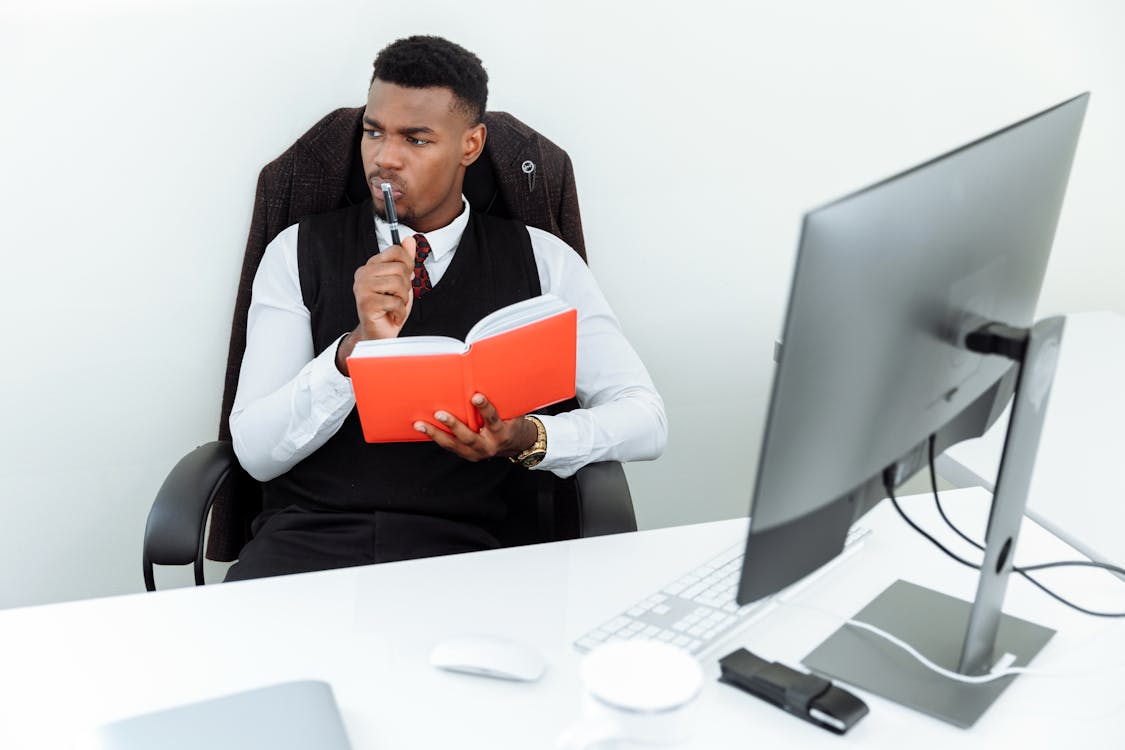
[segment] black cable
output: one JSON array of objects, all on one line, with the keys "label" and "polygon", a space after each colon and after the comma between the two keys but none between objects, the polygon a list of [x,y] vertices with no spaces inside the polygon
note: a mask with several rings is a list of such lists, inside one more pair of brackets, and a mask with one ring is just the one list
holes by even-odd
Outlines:
[{"label": "black cable", "polygon": [[1119,613],[1109,613],[1089,610],[1071,602],[1053,591],[1024,571],[1024,569],[1012,568],[1032,584],[1040,589],[1045,593],[1065,605],[1082,613],[1097,617],[1116,618],[1121,618],[1125,617],[1125,612]]},{"label": "black cable", "polygon": [[905,513],[899,505],[894,494],[893,485],[885,479],[884,484],[884,488],[893,506],[905,522],[934,545],[941,551],[954,560],[962,564],[975,570],[980,570],[980,565],[959,556],[947,548],[935,538],[912,521]]},{"label": "black cable", "polygon": [[[1045,569],[1063,567],[1093,567],[1124,575],[1125,569],[1112,564],[1086,560],[1076,560],[1072,561],[1058,561],[1024,566],[1012,567],[1015,571],[1025,575],[1029,580],[1042,588],[1053,596],[1057,596],[1034,579],[1026,575],[1027,572]],[[929,442],[929,462],[931,485],[932,492],[936,507],[941,517],[951,530],[972,546],[983,551],[984,547],[962,532],[947,516],[941,503],[937,486],[934,453],[934,436],[931,436]]]},{"label": "black cable", "polygon": [[1073,560],[1075,561],[1059,561],[1023,566],[1015,569],[1022,571],[1032,571],[1062,567],[1090,567],[1100,569],[1119,574],[1125,575],[1125,569],[1115,565],[1101,562],[1093,561]]},{"label": "black cable", "polygon": [[939,496],[937,485],[935,466],[935,442],[936,434],[930,436],[928,443],[928,452],[930,472],[931,487],[936,506],[939,513],[946,525],[965,541],[979,550],[984,551],[984,547],[964,533],[950,520],[944,511]]},{"label": "black cable", "polygon": [[[1112,618],[1125,618],[1125,613],[1111,613],[1089,610],[1071,602],[1055,592],[1031,576],[1028,571],[1071,566],[1092,567],[1125,574],[1125,570],[1115,565],[1091,561],[1059,561],[1020,567],[1013,566],[1012,570],[1018,573],[1031,583],[1056,600],[1080,612],[1093,616]],[[890,471],[884,473],[884,488],[895,509],[907,524],[952,559],[970,568],[980,570],[980,566],[959,556],[947,548],[935,538],[912,521],[900,507],[894,494],[893,477]],[[980,550],[985,548],[966,535],[948,518],[941,504],[937,488],[934,456],[935,446],[935,435],[929,437],[929,462],[931,485],[936,506],[940,515],[946,524],[959,536],[968,543]]]},{"label": "black cable", "polygon": [[[1047,563],[1036,566],[1030,566],[1026,569],[1013,567],[1013,571],[1018,573],[1044,592],[1061,603],[1078,611],[1092,616],[1112,618],[1125,618],[1125,612],[1119,613],[1111,613],[1089,610],[1062,597],[1028,574],[1027,569],[1033,570],[1048,567],[1056,567],[1086,563],[1090,567],[1115,568],[1111,566],[1083,561],[1065,561],[1054,563]],[[980,570],[980,565],[967,560],[952,552],[927,532],[922,529],[909,518],[902,509],[895,498],[892,485],[885,481],[885,489],[895,509],[908,525],[928,540],[941,551],[954,560],[975,570]],[[956,532],[956,527],[951,525]]]}]

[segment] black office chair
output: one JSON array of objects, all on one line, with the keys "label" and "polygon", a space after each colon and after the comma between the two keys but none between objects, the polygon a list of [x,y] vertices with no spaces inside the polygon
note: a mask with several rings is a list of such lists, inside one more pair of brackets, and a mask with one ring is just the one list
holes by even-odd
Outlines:
[{"label": "black office chair", "polygon": [[[359,154],[362,108],[336,110],[324,118],[261,172],[233,322],[218,440],[198,447],[178,462],[159,489],[148,517],[141,558],[146,589],[155,590],[153,565],[194,565],[196,585],[203,585],[203,558],[230,562],[249,538],[249,523],[261,507],[261,487],[238,464],[229,437],[228,421],[245,344],[245,328],[252,282],[266,245],[278,232],[307,215],[329,211],[366,199],[367,187]],[[484,116],[489,132],[484,155],[466,170],[464,192],[472,205],[497,216],[516,218],[562,237],[585,259],[585,250],[569,158],[561,149],[509,114],[492,111]],[[589,464],[570,479],[560,479],[548,472],[514,472],[504,489],[509,511],[496,536],[507,546],[637,530],[634,511],[624,471],[618,462]],[[208,523],[211,531],[209,544],[204,547]],[[559,409],[575,408],[572,401]]]}]

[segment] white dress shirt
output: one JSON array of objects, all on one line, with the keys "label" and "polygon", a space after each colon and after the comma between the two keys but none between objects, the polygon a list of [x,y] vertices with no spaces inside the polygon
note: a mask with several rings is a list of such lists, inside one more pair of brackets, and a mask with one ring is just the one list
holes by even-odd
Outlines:
[{"label": "white dress shirt", "polygon": [[[247,324],[247,343],[230,421],[234,449],[242,466],[260,482],[283,474],[323,445],[339,428],[356,403],[350,380],[336,368],[335,357],[339,339],[318,355],[314,351],[309,311],[303,301],[298,274],[297,225],[286,228],[267,246],[253,284]],[[664,406],[644,365],[623,334],[619,324],[585,263],[565,242],[544,231],[528,227],[543,294],[550,292],[576,308],[578,314],[576,396],[582,408],[555,416],[538,415],[547,431],[547,453],[538,467],[565,478],[590,462],[648,460],[658,457],[665,449],[667,429]],[[433,251],[424,264],[435,288],[448,268],[470,217],[464,197],[462,213],[446,227],[425,234]],[[380,251],[391,244],[387,224],[375,218]],[[403,225],[400,237],[415,234]]]}]

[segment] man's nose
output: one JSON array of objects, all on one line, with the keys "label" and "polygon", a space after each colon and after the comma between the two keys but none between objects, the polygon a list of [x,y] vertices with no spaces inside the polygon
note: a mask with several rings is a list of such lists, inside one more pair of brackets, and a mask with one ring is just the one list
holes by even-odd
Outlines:
[{"label": "man's nose", "polygon": [[401,144],[395,144],[389,138],[381,144],[375,156],[376,165],[381,169],[396,170],[402,168],[402,161],[403,153]]}]

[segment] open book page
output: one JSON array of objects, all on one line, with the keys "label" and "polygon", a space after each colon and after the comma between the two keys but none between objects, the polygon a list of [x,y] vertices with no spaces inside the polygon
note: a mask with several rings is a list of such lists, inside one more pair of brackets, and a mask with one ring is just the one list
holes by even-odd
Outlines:
[{"label": "open book page", "polygon": [[464,353],[469,348],[464,342],[450,337],[434,336],[414,336],[389,339],[368,340],[357,342],[350,357],[370,357],[412,355],[455,354]]},{"label": "open book page", "polygon": [[544,294],[499,309],[481,319],[467,334],[465,342],[450,337],[434,336],[410,336],[391,339],[369,340],[357,343],[351,356],[359,357],[417,355],[465,353],[473,342],[522,327],[570,309],[568,305],[554,294]]},{"label": "open book page", "polygon": [[470,344],[485,338],[522,327],[534,322],[568,310],[571,307],[558,297],[548,293],[506,306],[486,316],[471,328],[466,337],[466,341]]}]

